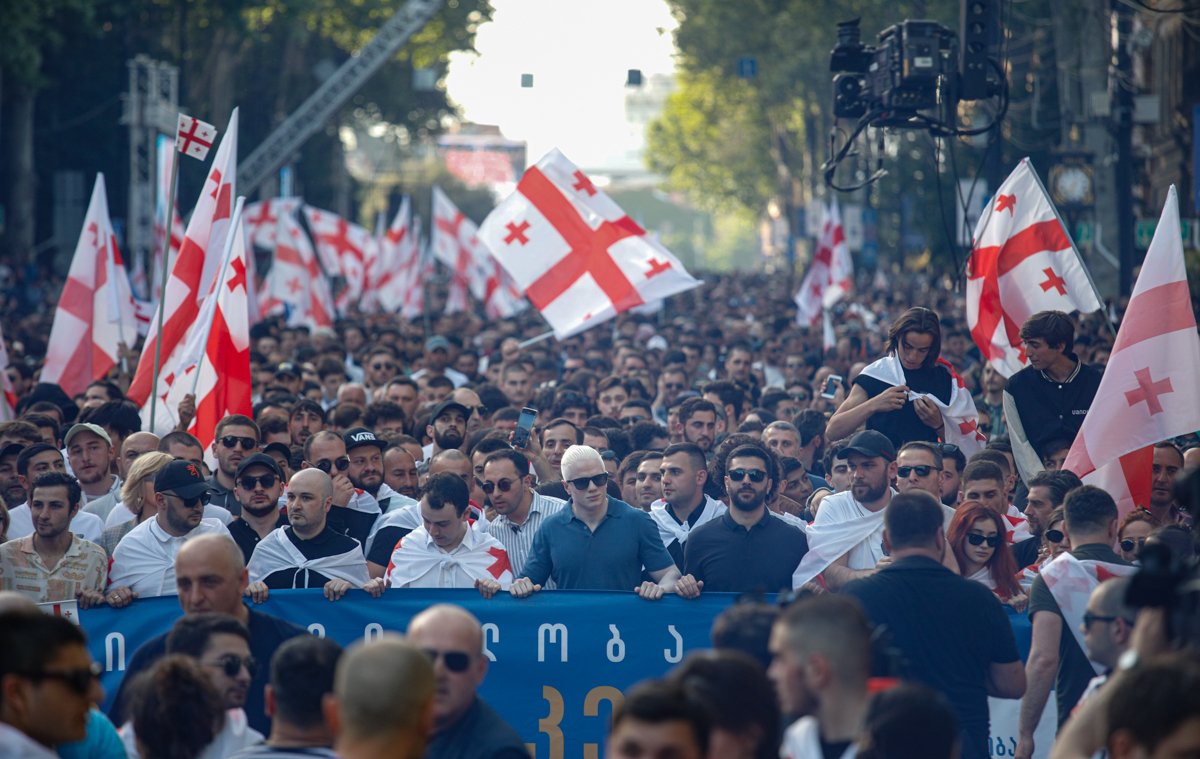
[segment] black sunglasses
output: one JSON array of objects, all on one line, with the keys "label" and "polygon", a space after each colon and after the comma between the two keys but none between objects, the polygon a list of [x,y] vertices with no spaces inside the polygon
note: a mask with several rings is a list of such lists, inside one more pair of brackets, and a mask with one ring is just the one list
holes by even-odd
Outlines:
[{"label": "black sunglasses", "polygon": [[372,369],[377,371],[384,370],[394,370],[396,367],[396,365],[391,363],[375,363],[371,365]]},{"label": "black sunglasses", "polygon": [[968,533],[966,537],[969,543],[973,546],[979,546],[985,543],[989,547],[994,548],[999,545],[1001,539],[999,535],[985,536],[974,533]]},{"label": "black sunglasses", "polygon": [[915,465],[913,466],[901,466],[897,468],[897,475],[901,478],[906,478],[914,471],[921,477],[927,477],[931,472],[936,471],[935,467],[928,465]]},{"label": "black sunglasses", "polygon": [[591,477],[583,477],[567,480],[576,490],[586,490],[591,483],[600,488],[606,487],[609,477],[606,471]]},{"label": "black sunglasses", "polygon": [[315,466],[324,473],[329,474],[334,466],[341,472],[347,470],[351,462],[348,457],[343,456],[331,461],[327,459],[322,459],[315,462]]},{"label": "black sunglasses", "polygon": [[1092,614],[1091,612],[1086,612],[1083,616],[1083,625],[1085,629],[1091,628],[1092,624],[1099,622],[1108,623],[1114,622],[1121,617],[1116,616],[1104,616]]},{"label": "black sunglasses", "polygon": [[640,422],[645,420],[645,418],[638,415],[622,417],[619,419],[623,426],[632,426]]},{"label": "black sunglasses", "polygon": [[254,450],[257,446],[257,442],[254,438],[226,435],[221,438],[221,442],[224,447],[228,449],[233,449],[239,446],[244,450]]},{"label": "black sunglasses", "polygon": [[727,471],[728,478],[734,482],[742,482],[747,476],[752,483],[761,483],[767,478],[767,474],[764,470],[751,469],[753,470],[737,469]]},{"label": "black sunglasses", "polygon": [[477,479],[478,486],[487,494],[490,495],[497,489],[502,492],[509,492],[515,483],[515,480],[501,479],[494,483],[490,482],[486,482]]},{"label": "black sunglasses", "polygon": [[89,695],[93,681],[99,678],[103,671],[99,663],[93,662],[88,667],[64,671],[49,671],[18,673],[18,675],[35,681],[54,680],[61,682],[73,691],[81,696]]},{"label": "black sunglasses", "polygon": [[239,483],[243,489],[249,491],[254,489],[258,483],[265,489],[271,489],[275,484],[278,478],[273,474],[266,474],[258,476],[244,476],[239,479]]},{"label": "black sunglasses", "polygon": [[1056,529],[1050,529],[1045,532],[1045,536],[1048,542],[1056,544],[1060,543],[1064,540],[1065,536],[1063,531]]},{"label": "black sunglasses", "polygon": [[170,491],[164,491],[163,495],[170,495],[180,500],[186,508],[194,508],[198,505],[207,505],[211,499],[211,494],[208,490],[198,496],[190,498],[186,498]]},{"label": "black sunglasses", "polygon": [[1122,550],[1128,553],[1132,552],[1136,549],[1140,550],[1146,542],[1146,538],[1139,538],[1135,540],[1131,539],[1122,539],[1119,544]]},{"label": "black sunglasses", "polygon": [[471,661],[471,657],[467,652],[459,651],[438,651],[431,649],[423,649],[424,653],[432,664],[435,664],[440,657],[449,671],[456,673],[461,673],[466,671],[470,667]]},{"label": "black sunglasses", "polygon": [[232,678],[237,676],[244,665],[251,678],[255,676],[258,667],[257,662],[251,655],[244,658],[231,654],[223,656],[216,662],[209,665],[220,667],[225,675]]}]

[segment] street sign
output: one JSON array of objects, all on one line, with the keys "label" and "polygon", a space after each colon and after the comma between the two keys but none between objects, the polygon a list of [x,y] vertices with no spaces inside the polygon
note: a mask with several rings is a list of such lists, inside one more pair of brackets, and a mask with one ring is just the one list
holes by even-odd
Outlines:
[{"label": "street sign", "polygon": [[[1135,232],[1135,247],[1140,250],[1148,250],[1157,225],[1157,219],[1140,219],[1136,221]],[[1198,247],[1193,235],[1200,221],[1193,219],[1180,219],[1181,237],[1185,247]]]},{"label": "street sign", "polygon": [[736,63],[736,72],[738,77],[744,79],[751,79],[757,76],[757,58],[747,56],[739,58]]}]

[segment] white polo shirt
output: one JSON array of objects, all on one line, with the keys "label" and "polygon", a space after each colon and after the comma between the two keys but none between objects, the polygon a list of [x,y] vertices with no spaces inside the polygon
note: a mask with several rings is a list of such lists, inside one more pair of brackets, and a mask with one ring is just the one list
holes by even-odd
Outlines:
[{"label": "white polo shirt", "polygon": [[163,529],[155,518],[141,523],[121,539],[113,553],[109,574],[109,588],[129,586],[141,598],[177,594],[174,565],[176,554],[185,541],[197,536],[208,534],[222,534],[233,540],[227,528],[219,520],[206,518],[184,536],[172,536]]}]

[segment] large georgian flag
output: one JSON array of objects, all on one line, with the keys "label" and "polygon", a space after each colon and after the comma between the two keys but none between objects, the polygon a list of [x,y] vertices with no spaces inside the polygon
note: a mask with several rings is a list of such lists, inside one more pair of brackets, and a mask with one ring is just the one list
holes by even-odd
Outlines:
[{"label": "large georgian flag", "polygon": [[652,238],[556,148],[527,170],[514,192],[486,218],[478,235],[561,340],[637,306],[700,286],[702,282],[692,277],[671,253]]},{"label": "large georgian flag", "polygon": [[304,213],[322,264],[330,275],[339,274],[346,283],[334,301],[339,314],[345,315],[351,303],[357,303],[363,294],[366,276],[366,264],[370,249],[374,244],[371,233],[366,229],[333,213],[305,205]]},{"label": "large georgian flag", "polygon": [[161,336],[161,367],[157,388],[152,388],[159,316],[157,310],[151,322],[151,332],[145,344],[128,395],[131,400],[143,406],[144,416],[148,416],[150,392],[157,394],[156,419],[143,418],[146,431],[166,434],[177,422],[176,409],[168,408],[164,402],[177,377],[180,354],[189,329],[196,320],[220,263],[229,228],[235,191],[238,112],[235,108],[189,222],[178,257],[173,259],[164,298],[157,308],[163,312],[163,326]]},{"label": "large georgian flag", "polygon": [[1043,310],[1090,313],[1102,308],[1086,270],[1032,166],[1026,157],[1000,186],[989,209],[979,219],[967,268],[966,310],[969,329],[984,358],[1006,378],[1023,368],[1026,362],[1019,335],[1020,326],[1032,315]]},{"label": "large georgian flag", "polygon": [[288,321],[289,325],[308,325],[312,327],[332,327],[334,320],[334,302],[329,281],[320,268],[314,248],[293,213],[281,212],[276,219],[277,228],[273,265],[267,276],[266,299],[274,306],[287,306]]},{"label": "large georgian flag", "polygon": [[1177,194],[1172,186],[1119,330],[1099,388],[1064,465],[1088,483],[1103,487],[1117,500],[1122,516],[1136,505],[1149,505],[1152,456],[1147,451],[1154,443],[1200,430],[1200,393],[1196,389],[1196,378],[1200,376],[1200,339],[1191,303],[1181,240]]},{"label": "large georgian flag", "polygon": [[824,312],[848,293],[852,289],[853,265],[840,217],[840,210],[835,197],[827,207],[820,240],[809,269],[793,300],[797,306],[797,324],[804,326],[813,326],[821,319]]},{"label": "large georgian flag", "polygon": [[278,223],[280,215],[293,215],[303,201],[297,197],[276,197],[246,205],[243,223],[248,232],[251,243],[255,246],[271,250],[275,248]]},{"label": "large georgian flag", "polygon": [[119,344],[133,345],[138,335],[134,303],[129,278],[118,250],[108,211],[104,177],[98,174],[67,279],[56,310],[41,378],[43,382],[58,384],[71,396],[82,393],[88,384],[107,375],[119,359]]}]

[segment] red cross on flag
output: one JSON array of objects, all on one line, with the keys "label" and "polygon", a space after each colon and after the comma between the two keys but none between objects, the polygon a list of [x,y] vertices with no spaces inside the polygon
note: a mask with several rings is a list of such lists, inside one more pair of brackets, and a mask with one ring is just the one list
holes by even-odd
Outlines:
[{"label": "red cross on flag", "polygon": [[826,208],[821,237],[808,272],[794,298],[797,308],[797,324],[804,326],[814,326],[820,321],[824,311],[834,305],[852,289],[853,265],[840,217],[840,210],[836,199],[832,199]]},{"label": "red cross on flag", "polygon": [[413,244],[406,252],[407,257],[401,260],[400,264],[402,275],[404,297],[400,312],[402,317],[411,320],[419,319],[424,315],[425,303],[425,283],[434,276],[434,262],[421,231],[421,216],[413,215],[411,233]]},{"label": "red cross on flag", "polygon": [[178,117],[178,124],[176,138],[176,149],[180,152],[197,159],[204,160],[216,140],[218,132],[214,126],[195,118],[180,113]]},{"label": "red cross on flag", "polygon": [[272,251],[276,243],[277,220],[280,214],[294,214],[302,202],[299,197],[278,197],[247,204],[243,223],[248,232],[252,245]]},{"label": "red cross on flag", "polygon": [[642,304],[697,287],[703,283],[691,276],[671,253],[652,238],[556,148],[525,172],[515,191],[486,218],[478,235],[561,340]]},{"label": "red cross on flag", "polygon": [[281,213],[277,219],[276,242],[272,266],[267,275],[266,290],[270,303],[286,307],[289,326],[308,325],[312,327],[332,327],[334,319],[334,303],[331,287],[319,264],[313,246],[293,213]]},{"label": "red cross on flag", "polygon": [[16,418],[15,408],[18,400],[7,371],[9,364],[9,358],[6,343],[2,331],[0,331],[0,422],[10,421]]},{"label": "red cross on flag", "polygon": [[57,384],[71,396],[82,393],[90,382],[106,377],[119,359],[119,343],[133,344],[137,337],[137,323],[129,278],[118,250],[108,211],[104,177],[98,174],[69,272],[55,314],[41,381]]},{"label": "red cross on flag", "polygon": [[[164,313],[161,336],[156,332],[160,318],[156,313],[128,394],[129,399],[142,406],[148,418],[153,379],[156,342],[161,339],[161,368],[158,387],[153,390],[161,401],[165,399],[177,374],[178,355],[190,327],[196,319],[221,261],[222,246],[227,237],[232,210],[236,169],[238,112],[235,108],[188,224],[178,256],[172,259],[164,300],[157,308]],[[144,430],[164,434],[177,425],[175,410],[159,402],[156,407],[156,419],[144,419]]]},{"label": "red cross on flag", "polygon": [[1200,376],[1200,339],[1190,297],[1181,240],[1177,194],[1172,185],[1098,389],[1064,465],[1088,483],[1104,487],[1117,499],[1122,516],[1135,505],[1149,505],[1152,456],[1144,451],[1153,444],[1200,429],[1200,396],[1195,389],[1195,378]]},{"label": "red cross on flag", "polygon": [[331,212],[304,205],[304,212],[320,260],[326,271],[340,275],[345,283],[335,302],[338,313],[344,315],[350,304],[360,299],[365,286],[366,262],[369,256],[369,250],[374,243],[371,233],[366,229]]},{"label": "red cross on flag", "polygon": [[370,278],[375,299],[384,312],[395,313],[402,309],[411,278],[409,267],[420,256],[412,224],[411,199],[406,195],[390,225],[379,238],[379,251],[376,270]]},{"label": "red cross on flag", "polygon": [[468,292],[481,302],[486,298],[490,258],[487,250],[477,236],[478,229],[474,222],[466,217],[438,186],[433,187],[433,216],[432,243],[434,258],[444,264],[450,271],[450,284],[445,313],[455,313],[469,310]]},{"label": "red cross on flag", "polygon": [[225,244],[227,251],[224,264],[213,281],[200,313],[189,331],[181,356],[180,367],[182,371],[168,396],[168,404],[176,408],[184,393],[195,393],[196,399],[196,414],[187,430],[199,439],[205,452],[210,451],[217,426],[221,419],[231,414],[251,415],[252,411],[250,366],[249,313],[246,237],[240,222],[242,209],[240,198],[235,220]]},{"label": "red cross on flag", "polygon": [[1029,159],[1025,157],[1001,185],[976,226],[967,269],[966,311],[969,329],[984,358],[1006,378],[1023,368],[1026,363],[1019,336],[1019,328],[1031,315],[1044,310],[1088,313],[1101,309],[1103,305],[1074,246]]}]

